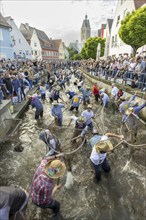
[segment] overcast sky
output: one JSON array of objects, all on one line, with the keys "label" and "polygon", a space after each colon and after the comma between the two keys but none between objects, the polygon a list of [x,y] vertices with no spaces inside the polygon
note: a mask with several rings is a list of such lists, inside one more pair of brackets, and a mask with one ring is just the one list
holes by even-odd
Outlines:
[{"label": "overcast sky", "polygon": [[67,44],[78,39],[80,43],[80,31],[84,17],[85,18],[86,12],[90,21],[91,30],[93,35],[100,27],[102,25],[100,24],[105,22],[107,18],[111,18],[115,11],[116,4],[117,0],[93,0],[95,1],[87,0],[64,0],[66,1],[58,0],[59,1],[54,0],[50,1],[51,0],[42,1],[44,0],[27,0],[23,1],[23,0],[18,1],[6,0],[2,0],[1,5],[1,9],[3,16],[11,16],[19,28],[20,23],[29,23],[30,26],[35,27],[46,32],[46,34],[54,39],[61,38]]}]

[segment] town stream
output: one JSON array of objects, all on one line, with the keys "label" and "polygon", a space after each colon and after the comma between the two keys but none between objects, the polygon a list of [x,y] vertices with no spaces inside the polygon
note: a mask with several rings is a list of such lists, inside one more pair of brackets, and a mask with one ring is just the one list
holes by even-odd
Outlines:
[{"label": "town stream", "polygon": [[[145,192],[146,164],[145,149],[136,148],[125,145],[121,145],[108,155],[108,159],[111,167],[111,172],[109,176],[104,175],[104,171],[102,174],[102,181],[98,184],[93,181],[94,172],[89,159],[91,152],[91,148],[87,142],[80,150],[75,153],[71,161],[73,180],[73,185],[68,189],[63,186],[61,190],[56,193],[55,197],[61,204],[61,214],[65,220],[146,220],[146,198]],[[0,151],[0,185],[20,185],[28,191],[30,190],[32,179],[35,171],[45,154],[46,150],[45,144],[39,139],[39,132],[47,128],[49,124],[53,121],[50,111],[51,105],[47,96],[47,99],[44,104],[44,116],[43,120],[36,121],[34,118],[34,111],[29,109],[24,113],[22,120],[22,124],[9,141],[1,144]],[[63,117],[63,128],[59,128],[52,125],[51,131],[59,138],[62,144],[61,148],[62,152],[68,152],[72,150],[70,142],[73,132],[74,125],[67,127],[71,116],[75,113],[78,117],[85,107],[80,106],[79,113],[71,112],[67,109],[64,110]],[[121,125],[121,115],[118,113],[114,114],[111,110],[105,110],[100,116],[96,116],[94,120],[94,127],[99,129],[100,133],[106,132],[110,132],[119,134]],[[33,204],[30,199],[25,215],[25,220],[46,220],[51,219],[51,210],[43,210]],[[135,144],[141,144],[146,143],[146,129],[140,122],[138,125],[138,137]],[[95,103],[93,95],[92,97],[93,109],[96,115],[100,113],[102,108],[99,103]],[[62,91],[66,108],[70,105],[68,97]],[[66,181],[66,175],[59,181],[64,185]],[[115,139],[113,141],[114,146],[121,140]],[[79,139],[76,145],[77,148],[81,143]],[[125,133],[126,140],[128,140],[128,133]],[[73,83],[70,85],[77,91]],[[90,133],[88,135],[88,139],[92,137]],[[72,77],[72,82],[75,80]]]}]

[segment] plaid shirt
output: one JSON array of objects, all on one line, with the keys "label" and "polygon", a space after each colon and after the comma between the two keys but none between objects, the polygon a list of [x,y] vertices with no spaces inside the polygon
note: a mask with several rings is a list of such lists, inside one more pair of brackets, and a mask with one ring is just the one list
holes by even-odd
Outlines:
[{"label": "plaid shirt", "polygon": [[46,165],[47,161],[45,158],[44,160],[42,160],[40,165],[37,169],[33,178],[32,186],[31,187],[31,191],[30,195],[34,204],[38,205],[42,205],[51,203],[53,199],[52,198],[52,191],[54,187],[53,180],[46,176],[45,172],[43,170],[44,166]]}]

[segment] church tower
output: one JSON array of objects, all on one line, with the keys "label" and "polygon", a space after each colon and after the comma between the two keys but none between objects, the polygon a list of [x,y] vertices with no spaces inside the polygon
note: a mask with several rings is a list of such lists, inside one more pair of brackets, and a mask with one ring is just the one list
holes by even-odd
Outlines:
[{"label": "church tower", "polygon": [[83,21],[81,29],[81,41],[82,43],[86,41],[87,39],[91,37],[91,32],[90,23],[88,19],[87,20],[87,15],[85,15],[85,19]]}]

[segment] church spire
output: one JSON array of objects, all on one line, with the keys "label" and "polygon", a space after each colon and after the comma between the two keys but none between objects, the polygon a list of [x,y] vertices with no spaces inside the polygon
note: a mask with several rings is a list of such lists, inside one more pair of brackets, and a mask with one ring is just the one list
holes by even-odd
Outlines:
[{"label": "church spire", "polygon": [[90,39],[91,33],[90,23],[86,12],[85,19],[83,21],[81,29],[81,42],[85,42],[89,37]]}]

